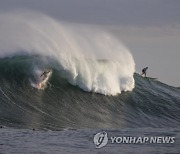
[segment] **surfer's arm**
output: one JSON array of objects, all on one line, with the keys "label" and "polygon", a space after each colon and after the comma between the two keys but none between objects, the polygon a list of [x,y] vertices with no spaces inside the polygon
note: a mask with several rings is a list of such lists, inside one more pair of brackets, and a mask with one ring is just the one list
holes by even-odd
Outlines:
[{"label": "surfer's arm", "polygon": [[43,72],[40,77],[44,75],[46,73],[44,72]]}]

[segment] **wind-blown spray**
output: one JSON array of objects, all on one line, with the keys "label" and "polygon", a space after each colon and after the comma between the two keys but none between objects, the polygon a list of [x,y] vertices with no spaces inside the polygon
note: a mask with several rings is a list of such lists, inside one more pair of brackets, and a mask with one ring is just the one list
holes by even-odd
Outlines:
[{"label": "wind-blown spray", "polygon": [[16,54],[20,51],[27,54],[36,54],[55,58],[59,63],[61,67],[57,70],[63,71],[63,75],[71,84],[79,86],[82,89],[86,91],[91,91],[107,95],[115,95],[124,91],[131,91],[134,87],[134,80],[133,76],[135,69],[135,64],[132,56],[126,47],[118,40],[106,32],[98,29],[94,26],[80,24],[76,24],[58,21],[40,13],[24,12],[16,12],[10,13],[4,13],[0,15],[0,57],[12,56]]}]

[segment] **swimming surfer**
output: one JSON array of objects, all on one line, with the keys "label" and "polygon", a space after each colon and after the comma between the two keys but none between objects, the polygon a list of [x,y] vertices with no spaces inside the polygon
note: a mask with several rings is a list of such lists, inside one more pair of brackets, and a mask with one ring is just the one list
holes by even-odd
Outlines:
[{"label": "swimming surfer", "polygon": [[44,76],[43,77],[43,81],[44,80],[46,79],[48,74],[50,71],[51,70],[46,70],[48,71],[44,71],[41,75],[40,77]]},{"label": "swimming surfer", "polygon": [[146,72],[148,68],[149,67],[146,67],[142,69],[142,74],[140,75],[145,75],[146,78]]}]

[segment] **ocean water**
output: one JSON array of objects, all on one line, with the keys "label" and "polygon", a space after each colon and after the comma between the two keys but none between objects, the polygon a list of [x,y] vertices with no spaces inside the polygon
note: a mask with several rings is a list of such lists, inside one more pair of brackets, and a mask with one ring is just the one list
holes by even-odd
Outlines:
[{"label": "ocean water", "polygon": [[[35,79],[36,77],[29,73],[31,69],[33,70],[32,64],[36,65],[41,64],[39,56],[16,56],[9,58],[4,58],[0,60],[0,74],[1,78],[0,83],[0,124],[2,127],[0,130],[0,152],[3,153],[88,153],[179,153],[180,147],[180,90],[179,88],[172,87],[151,78],[145,78],[135,73],[134,75],[135,83],[135,88],[131,91],[123,92],[115,96],[99,94],[94,92],[87,92],[76,86],[70,84],[66,78],[62,77],[59,71],[52,67],[52,75],[47,84],[45,89],[39,89],[32,86],[30,81],[37,82]],[[173,143],[134,143],[112,143],[111,136],[122,137],[173,137]],[[94,141],[95,134],[105,131],[108,135],[108,144],[101,148],[96,148]]]},{"label": "ocean water", "polygon": [[[0,153],[14,153],[18,154],[23,153],[108,153],[150,153],[148,154],[157,153],[180,153],[180,88],[173,87],[152,78],[145,78],[135,72],[135,63],[129,50],[118,40],[106,32],[97,29],[91,26],[66,23],[63,23],[42,14],[27,12],[13,12],[15,13],[0,14],[0,34],[0,127]],[[39,87],[42,81],[41,74],[46,70],[51,70],[51,75],[43,84],[43,88]],[[126,138],[134,137],[133,142]]]},{"label": "ocean water", "polygon": [[154,154],[164,153],[169,154],[179,154],[180,149],[179,144],[180,146],[179,138],[180,140],[180,129],[176,128],[132,128],[114,129],[116,130],[108,129],[104,129],[109,135],[116,136],[142,136],[140,137],[149,136],[175,136],[175,142],[171,144],[155,143],[131,144],[119,143],[112,144],[109,138],[107,145],[101,148],[96,148],[93,142],[94,135],[98,132],[103,131],[100,129],[87,129],[67,130],[55,131],[45,130],[47,131],[41,130],[37,130],[35,131],[27,129],[4,128],[0,130],[1,137],[0,146],[1,153],[15,153],[19,154],[24,153],[51,153],[58,154],[84,153],[92,154],[95,153],[107,153],[107,154],[111,153],[115,154],[118,153],[122,154],[127,153],[137,154],[141,153]]}]

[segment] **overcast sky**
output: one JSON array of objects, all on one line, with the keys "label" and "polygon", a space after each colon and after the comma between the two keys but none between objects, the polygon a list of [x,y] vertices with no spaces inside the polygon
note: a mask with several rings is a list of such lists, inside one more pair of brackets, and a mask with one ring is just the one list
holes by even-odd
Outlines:
[{"label": "overcast sky", "polygon": [[99,25],[110,31],[120,39],[130,50],[135,60],[137,73],[141,71],[142,67],[149,66],[148,76],[157,77],[163,82],[179,87],[180,85],[180,37],[180,0],[0,0],[0,12],[2,12],[14,9],[31,9],[45,13],[57,19],[62,20],[79,23],[83,23]]}]

